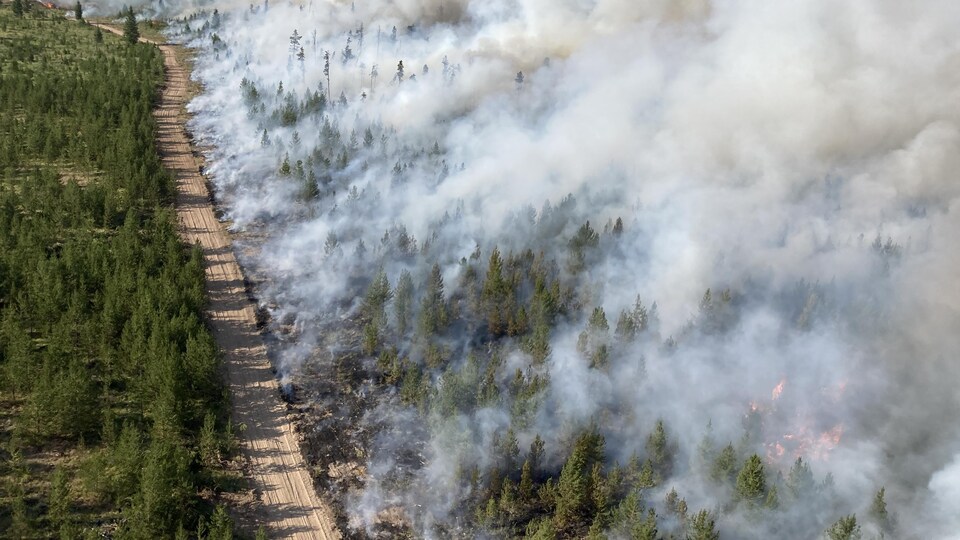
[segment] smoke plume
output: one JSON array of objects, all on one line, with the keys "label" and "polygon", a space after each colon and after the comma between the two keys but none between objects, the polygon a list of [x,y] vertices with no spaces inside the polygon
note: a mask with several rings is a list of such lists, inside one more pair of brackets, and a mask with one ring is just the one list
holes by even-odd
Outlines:
[{"label": "smoke plume", "polygon": [[[427,420],[395,396],[378,399],[356,423],[372,427],[365,482],[346,497],[350,524],[371,531],[387,508],[400,507],[419,534],[442,536],[463,524],[461,501],[471,495],[459,471],[496,464],[490,449],[512,427],[522,450],[541,435],[547,467],[560,468],[577,433],[594,425],[604,434],[608,462],[628,463],[661,418],[678,448],[673,472],[662,492],[676,486],[693,508],[717,508],[726,495],[698,475],[697,448],[707,435],[721,446],[755,433],[751,446],[782,472],[801,454],[821,477],[831,473],[840,504],[795,508],[780,517],[787,537],[811,538],[842,514],[865,515],[874,491],[884,485],[902,537],[956,537],[960,490],[960,429],[956,426],[960,299],[952,282],[960,273],[956,234],[960,227],[959,41],[960,3],[871,0],[750,3],[726,0],[496,0],[165,2],[143,8],[181,18],[170,34],[198,50],[195,75],[205,89],[191,104],[193,130],[209,148],[207,169],[273,322],[275,358],[285,381],[332,377],[333,359],[358,343],[344,328],[363,310],[363,293],[381,268],[393,288],[410,271],[419,294],[434,262],[440,267],[448,297],[463,291],[462,273],[476,259],[482,277],[492,251],[544,253],[559,264],[554,273],[571,286],[572,314],[551,329],[547,362],[538,368],[516,342],[502,344],[494,379],[505,390],[518,370],[548,382],[531,410],[518,421],[516,400]],[[593,307],[602,306],[611,328],[638,297],[658,314],[645,337],[621,349],[603,370],[586,363],[578,343]],[[442,343],[451,366],[466,366],[478,347],[467,330],[455,326]],[[764,526],[735,511],[720,517],[721,530],[732,536],[764,536]],[[569,244],[587,220],[602,234],[580,269]],[[419,362],[415,345],[401,339],[399,353]],[[317,408],[335,410],[337,401],[318,398]]]}]

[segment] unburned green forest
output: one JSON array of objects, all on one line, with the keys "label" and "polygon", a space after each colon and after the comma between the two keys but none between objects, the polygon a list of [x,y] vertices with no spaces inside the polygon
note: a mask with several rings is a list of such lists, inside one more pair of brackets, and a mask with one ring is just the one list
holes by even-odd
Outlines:
[{"label": "unburned green forest", "polygon": [[230,537],[232,525],[215,494],[237,485],[238,475],[223,466],[234,451],[233,427],[229,425],[216,345],[202,319],[205,298],[202,252],[179,241],[172,204],[173,185],[155,150],[152,110],[163,75],[162,55],[154,46],[126,43],[124,39],[35,6],[19,16],[8,4],[0,7],[0,537],[101,538]]}]

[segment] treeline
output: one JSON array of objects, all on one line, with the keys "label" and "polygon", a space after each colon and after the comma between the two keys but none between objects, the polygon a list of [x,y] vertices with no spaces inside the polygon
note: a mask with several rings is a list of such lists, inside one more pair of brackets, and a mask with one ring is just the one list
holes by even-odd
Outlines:
[{"label": "treeline", "polygon": [[19,17],[7,7],[0,8],[0,211],[0,399],[2,406],[0,465],[0,529],[9,537],[99,538],[230,537],[232,526],[223,508],[214,508],[210,496],[231,480],[220,465],[234,450],[215,344],[201,318],[205,300],[202,252],[181,244],[171,204],[172,182],[156,154],[152,110],[163,75],[162,55],[152,46],[127,44],[82,23],[66,22],[59,14],[36,12]]}]

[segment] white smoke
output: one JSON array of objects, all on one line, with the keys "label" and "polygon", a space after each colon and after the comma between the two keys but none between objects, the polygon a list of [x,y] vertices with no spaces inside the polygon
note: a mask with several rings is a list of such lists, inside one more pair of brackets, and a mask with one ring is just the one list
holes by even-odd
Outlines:
[{"label": "white smoke", "polygon": [[[878,0],[785,2],[573,0],[342,2],[168,2],[161,10],[205,13],[173,31],[199,50],[195,74],[206,89],[191,105],[196,133],[211,146],[209,171],[236,231],[256,232],[244,263],[265,281],[261,292],[281,317],[294,317],[302,340],[284,356],[284,370],[295,369],[326,341],[318,328],[355,310],[356,280],[376,271],[352,256],[360,240],[373,252],[384,232],[402,224],[442,267],[449,292],[455,290],[460,261],[480,245],[484,261],[495,242],[505,249],[561,245],[588,218],[598,230],[607,219],[624,218],[625,237],[582,278],[579,302],[605,307],[611,326],[636,295],[659,304],[661,338],[676,337],[676,350],[645,342],[632,351],[637,358],[605,372],[588,369],[576,352],[577,323],[557,330],[551,342],[550,389],[530,427],[518,434],[522,447],[539,431],[553,460],[562,459],[564,440],[602,413],[611,456],[623,462],[639,447],[657,418],[664,418],[684,452],[693,453],[709,419],[722,442],[739,437],[745,404],[765,397],[785,377],[783,430],[801,415],[824,430],[842,424],[844,440],[816,472],[833,472],[849,513],[863,511],[874,491],[885,483],[905,534],[944,536],[956,511],[957,393],[960,299],[952,283],[960,271],[954,231],[958,230],[960,59],[960,3],[932,0],[913,3]],[[509,414],[485,409],[454,421],[481,441],[471,450],[449,438],[453,427],[435,429],[419,485],[447,486],[422,503],[425,525],[448,518],[460,488],[453,480],[455,463],[486,463],[490,437],[509,426]],[[318,202],[298,201],[299,184],[276,173],[285,154],[293,165],[326,140],[324,121],[344,139],[357,138],[345,168],[331,167]],[[725,340],[692,335],[687,327],[706,288],[729,288],[745,299],[735,331]],[[513,217],[526,206],[557,205],[569,193],[578,201],[558,239],[529,239]],[[285,99],[276,95],[279,82],[300,101],[320,86],[348,104],[285,126],[264,121]],[[834,303],[827,316],[798,333],[781,298],[802,280]],[[359,522],[368,526],[389,495],[372,482],[356,501]],[[699,507],[711,507],[715,494],[681,472],[678,479]],[[239,86],[244,78],[256,85],[267,114],[250,113]],[[394,285],[403,268],[423,272],[420,263],[388,258],[385,269]],[[878,253],[889,237],[900,247],[894,262]],[[504,385],[525,359],[514,355],[501,374]],[[303,64],[289,45],[293,31],[302,36]],[[324,72],[323,51],[332,53],[329,90]],[[387,471],[392,461],[371,462],[371,471]],[[354,59],[342,61],[349,31]],[[368,127],[376,139],[368,146],[361,142]],[[404,81],[393,78],[402,59]],[[919,510],[930,499],[938,511]]]}]

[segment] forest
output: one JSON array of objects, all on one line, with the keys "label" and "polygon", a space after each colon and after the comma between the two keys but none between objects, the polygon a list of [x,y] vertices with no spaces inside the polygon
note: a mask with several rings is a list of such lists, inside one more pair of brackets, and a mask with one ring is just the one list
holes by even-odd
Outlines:
[{"label": "forest", "polygon": [[[957,390],[960,317],[955,232],[960,225],[960,120],[956,72],[958,10],[949,2],[926,2],[923,9],[879,0],[803,3],[429,0],[312,1],[144,0],[104,1],[72,16],[125,13],[131,37],[138,21],[162,17],[164,37],[194,51],[189,127],[262,324],[268,351],[318,494],[331,503],[346,538],[716,539],[761,538],[850,540],[952,538],[960,528],[960,395]],[[228,538],[234,534],[225,495],[242,483],[235,461],[240,426],[231,426],[215,343],[203,323],[204,283],[201,253],[177,240],[171,179],[156,155],[152,112],[163,73],[158,51],[21,1],[0,10],[0,530],[8,537]]]},{"label": "forest", "polygon": [[[907,340],[901,290],[926,257],[937,259],[926,199],[918,196],[908,205],[886,189],[871,190],[888,156],[848,157],[817,146],[797,148],[765,118],[728,127],[756,138],[712,139],[719,114],[691,80],[703,74],[698,55],[711,58],[717,85],[742,66],[700,34],[698,14],[666,36],[637,22],[604,21],[614,38],[571,15],[598,16],[591,8],[564,5],[559,44],[529,29],[527,16],[469,2],[420,2],[416,17],[388,3],[321,9],[309,5],[265,3],[242,9],[194,12],[171,25],[171,35],[199,50],[197,73],[209,90],[192,104],[194,130],[209,145],[210,174],[267,317],[273,357],[291,405],[298,410],[318,491],[333,498],[342,531],[358,538],[830,538],[922,538],[944,515],[938,499],[921,512],[904,510],[919,485],[897,473],[924,435],[905,443],[892,433],[883,402],[897,394],[888,379],[904,365],[899,339]],[[748,15],[737,12],[731,41],[760,32]],[[732,75],[737,92],[762,94],[765,86]],[[803,118],[798,109],[783,113],[800,129],[829,120]],[[659,45],[631,57],[634,32]],[[926,358],[937,358],[942,345],[918,344]],[[922,416],[927,401],[913,394],[909,409]],[[877,207],[859,204],[861,191],[883,202]],[[674,66],[673,47],[691,55]]]},{"label": "forest", "polygon": [[173,185],[155,150],[152,109],[163,75],[162,57],[155,47],[127,42],[94,26],[65,19],[60,12],[20,2],[0,6],[0,400],[0,535],[11,538],[231,538],[233,525],[215,494],[235,488],[239,475],[225,466],[235,449],[236,428],[228,423],[228,398],[222,385],[217,348],[202,319],[205,300],[202,252],[179,241],[173,206]]}]

